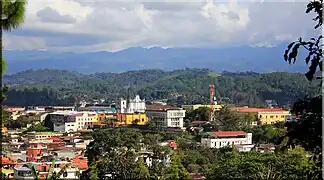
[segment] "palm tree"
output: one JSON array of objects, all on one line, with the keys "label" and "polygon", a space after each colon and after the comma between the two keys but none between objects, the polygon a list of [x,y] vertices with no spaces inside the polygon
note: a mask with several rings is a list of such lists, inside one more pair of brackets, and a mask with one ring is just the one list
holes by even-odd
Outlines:
[{"label": "palm tree", "polygon": [[[11,31],[14,29],[16,29],[24,22],[26,5],[27,5],[27,1],[25,0],[2,0],[0,1],[2,8],[2,12],[1,10],[2,15],[1,22],[1,30],[7,31]],[[5,69],[4,63],[1,68],[3,72]],[[4,59],[2,57],[2,62],[5,63]],[[2,45],[2,39],[1,41],[1,47]]]},{"label": "palm tree", "polygon": [[[46,180],[58,180],[62,174],[63,174],[67,171],[65,170],[70,167],[70,164],[69,163],[67,164],[62,168],[61,168],[59,172],[57,174],[54,170],[55,164],[55,160],[53,160],[51,165],[49,169],[48,176],[47,174]],[[38,174],[36,169],[35,166],[32,166],[32,170],[33,174],[35,180],[39,180]]]},{"label": "palm tree", "polygon": [[3,0],[1,1],[2,7],[2,13],[1,24],[2,30],[7,31],[12,31],[13,29],[17,29],[24,21],[26,5],[27,5],[27,1],[25,0]]},{"label": "palm tree", "polygon": [[[25,11],[27,3],[27,0],[1,0],[0,3],[2,8],[1,13],[1,31],[11,31],[14,29],[16,29],[23,23],[25,15]],[[5,60],[3,57],[3,53],[1,54],[2,62],[1,64],[0,62],[0,70],[1,70],[0,74],[3,75],[6,70],[6,65]],[[1,87],[1,95],[0,99],[2,105],[2,101],[7,97],[4,95],[7,90],[7,88],[5,87]],[[0,38],[1,48],[2,51],[3,49],[2,38]],[[2,77],[1,80],[2,82]]]}]

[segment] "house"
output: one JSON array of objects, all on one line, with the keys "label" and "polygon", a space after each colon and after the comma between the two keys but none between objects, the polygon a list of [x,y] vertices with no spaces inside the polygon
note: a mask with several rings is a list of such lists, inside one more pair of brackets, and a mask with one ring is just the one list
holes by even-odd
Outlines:
[{"label": "house", "polygon": [[80,129],[86,129],[92,127],[97,121],[97,114],[94,112],[85,112],[69,111],[65,112],[59,111],[61,112],[55,112],[48,114],[50,120],[53,124],[54,128],[54,131],[63,132],[71,132],[76,131]]},{"label": "house", "polygon": [[63,133],[51,132],[28,132],[27,134],[28,140],[45,140],[49,138],[56,137],[64,136],[63,135]]},{"label": "house", "polygon": [[236,144],[235,146],[238,151],[241,152],[246,152],[251,151],[251,150],[256,148],[257,147],[253,144]]},{"label": "house", "polygon": [[150,121],[155,122],[158,126],[165,127],[172,127],[183,128],[183,119],[185,116],[185,114],[186,110],[184,110],[181,108],[173,107],[173,106],[153,105],[148,105],[147,107],[146,114],[148,117]]},{"label": "house", "polygon": [[[38,162],[26,163],[22,164],[22,166],[18,168],[15,168],[15,171],[14,178],[21,179],[20,177],[22,175],[26,175],[28,178],[28,180],[30,176],[29,172],[32,171],[32,167],[35,167],[37,174],[40,179],[45,179],[47,176],[51,166],[53,163],[54,162],[47,161],[45,162]],[[62,174],[59,178],[60,179],[79,179],[80,172],[78,168],[71,166],[67,166],[63,173]],[[70,164],[70,162],[65,161],[55,160],[53,170],[56,174],[61,171],[62,168],[68,164]],[[21,172],[28,172],[24,174],[22,173]],[[34,176],[32,173],[32,177]],[[19,173],[19,171],[20,172],[20,176]],[[16,175],[17,173],[17,177]]]},{"label": "house", "polygon": [[286,122],[292,122],[296,121],[300,119],[300,116],[296,115],[297,116],[290,115],[292,116],[286,116],[285,121]]},{"label": "house", "polygon": [[17,120],[18,116],[19,118],[20,116],[25,114],[25,108],[23,107],[5,107],[4,110],[9,113],[11,114],[11,118],[14,120]]},{"label": "house", "polygon": [[14,170],[14,179],[25,180],[34,180],[34,178],[33,174],[32,169],[31,169],[27,167],[15,167]]},{"label": "house", "polygon": [[219,148],[236,145],[241,144],[252,144],[252,133],[246,133],[243,131],[219,131],[215,132],[209,132],[202,136],[201,140],[201,144],[204,146],[211,148]]},{"label": "house", "polygon": [[279,122],[284,122],[287,116],[290,116],[290,112],[279,108],[258,108],[240,107],[235,107],[231,109],[240,113],[249,113],[253,114],[256,120],[257,121],[252,124],[257,124],[261,125],[266,124],[273,124]]}]

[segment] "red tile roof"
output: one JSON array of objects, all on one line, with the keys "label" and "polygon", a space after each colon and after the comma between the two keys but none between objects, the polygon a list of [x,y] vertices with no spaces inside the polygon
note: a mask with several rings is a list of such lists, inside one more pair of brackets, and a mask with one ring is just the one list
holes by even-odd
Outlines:
[{"label": "red tile roof", "polygon": [[201,124],[205,124],[209,121],[192,121],[191,124],[196,124],[194,125]]},{"label": "red tile roof", "polygon": [[160,111],[173,110],[177,110],[182,109],[177,107],[165,105],[147,105],[146,109],[149,111],[149,110],[154,111]]},{"label": "red tile roof", "polygon": [[175,140],[169,140],[168,143],[169,147],[171,147],[175,149],[177,149],[177,144]]},{"label": "red tile roof", "polygon": [[46,139],[51,140],[53,140],[53,142],[61,142],[61,139],[56,137],[51,137]]},{"label": "red tile roof", "polygon": [[88,169],[88,160],[85,158],[80,157],[76,157],[72,159],[72,165],[77,166],[78,168],[83,170]]},{"label": "red tile roof", "polygon": [[216,131],[218,132],[214,132],[216,136],[221,137],[229,137],[244,136],[245,134],[245,132],[243,131]]},{"label": "red tile roof", "polygon": [[197,173],[194,173],[190,174],[191,178],[195,180],[201,179],[205,179],[205,177],[198,173],[196,174]]}]

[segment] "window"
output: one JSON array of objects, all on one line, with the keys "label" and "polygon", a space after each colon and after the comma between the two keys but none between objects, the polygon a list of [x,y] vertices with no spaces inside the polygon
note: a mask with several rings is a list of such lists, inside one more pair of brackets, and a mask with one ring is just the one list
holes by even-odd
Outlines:
[{"label": "window", "polygon": [[259,118],[262,118],[262,115],[260,115]]},{"label": "window", "polygon": [[270,118],[274,118],[273,114],[272,116],[271,114]]}]

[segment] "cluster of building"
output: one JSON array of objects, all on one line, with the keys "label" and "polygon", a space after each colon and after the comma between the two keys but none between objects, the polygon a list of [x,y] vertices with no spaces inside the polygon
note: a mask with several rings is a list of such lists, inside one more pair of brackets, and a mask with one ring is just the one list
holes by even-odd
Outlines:
[{"label": "cluster of building", "polygon": [[[126,100],[122,98],[116,106],[95,104],[90,106],[85,104],[80,107],[57,106],[53,107],[41,106],[24,108],[18,107],[8,107],[4,110],[11,113],[11,116],[14,120],[22,116],[30,120],[31,124],[29,126],[45,121],[51,123],[53,132],[29,132],[26,136],[16,130],[12,131],[3,127],[2,132],[7,135],[7,139],[3,141],[2,164],[4,165],[2,170],[8,177],[16,179],[34,179],[31,167],[35,167],[40,178],[45,178],[54,162],[54,171],[59,172],[64,167],[69,165],[62,174],[62,178],[74,179],[78,179],[81,172],[87,169],[87,160],[84,154],[87,146],[93,139],[85,134],[90,131],[98,127],[111,127],[130,126],[134,125],[139,126],[145,126],[150,122],[154,122],[158,126],[165,128],[174,128],[184,131],[184,118],[188,109],[197,109],[201,107],[212,107],[213,111],[219,111],[223,106],[218,104],[210,105],[184,105],[180,108],[161,104],[146,105],[145,100],[137,96],[133,99]],[[234,146],[240,151],[248,151],[255,149],[261,152],[268,150],[273,151],[275,146],[257,146],[252,143],[252,133],[248,133],[241,131],[218,131],[205,133],[201,138],[201,145],[211,148],[220,148],[228,146]],[[278,122],[296,120],[288,111],[276,108],[263,108],[233,107],[232,110],[239,113],[248,114],[256,119],[250,124],[257,125],[272,124]],[[207,124],[210,122],[198,120],[191,122],[191,128],[199,128],[203,124]],[[170,141],[164,144],[176,149],[176,142]],[[148,157],[145,160],[149,167],[151,161]],[[142,154],[144,158],[149,152],[146,150]],[[167,164],[170,160],[163,160]]]},{"label": "cluster of building", "polygon": [[47,177],[50,167],[57,174],[65,167],[60,178],[67,179],[79,179],[80,173],[88,168],[87,159],[84,155],[87,145],[93,140],[91,137],[87,137],[81,134],[83,132],[75,132],[67,134],[52,132],[29,132],[24,135],[21,131],[13,130],[8,130],[4,135],[7,137],[2,142],[1,162],[2,166],[2,171],[8,178],[17,179],[35,179],[35,175],[32,168],[35,168],[37,175],[40,179],[44,179]]}]

